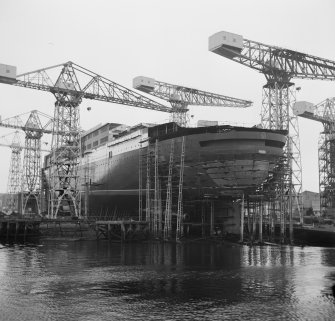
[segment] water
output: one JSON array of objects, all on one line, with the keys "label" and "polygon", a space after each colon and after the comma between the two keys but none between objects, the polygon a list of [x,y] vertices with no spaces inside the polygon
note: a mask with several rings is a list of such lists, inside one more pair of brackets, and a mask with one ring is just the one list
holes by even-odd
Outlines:
[{"label": "water", "polygon": [[51,242],[43,244],[19,245],[0,245],[0,320],[63,320],[167,320],[335,320],[335,300],[332,294],[331,286],[335,283],[335,248],[331,248],[275,246],[253,247],[194,242],[183,244],[165,244],[151,243],[119,245],[101,241],[84,241],[80,242]]}]

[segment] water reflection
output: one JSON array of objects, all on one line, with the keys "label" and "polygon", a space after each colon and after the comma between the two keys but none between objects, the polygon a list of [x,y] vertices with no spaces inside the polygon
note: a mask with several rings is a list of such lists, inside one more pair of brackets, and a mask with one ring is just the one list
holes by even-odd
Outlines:
[{"label": "water reflection", "polygon": [[284,246],[250,247],[217,243],[191,242],[183,244],[164,243],[118,244],[106,242],[51,242],[43,245],[17,246],[8,246],[0,248],[0,302],[4,320],[147,320],[230,320],[234,319],[261,320],[331,320],[335,312],[335,302],[331,294],[331,286],[335,281],[335,250],[328,248],[304,248]]}]

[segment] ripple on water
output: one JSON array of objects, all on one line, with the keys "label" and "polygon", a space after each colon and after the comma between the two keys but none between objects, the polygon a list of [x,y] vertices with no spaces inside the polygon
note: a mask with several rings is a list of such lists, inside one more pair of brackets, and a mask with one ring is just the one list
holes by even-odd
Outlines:
[{"label": "ripple on water", "polygon": [[0,288],[1,320],[72,320],[242,320],[332,320],[335,313],[335,305],[331,290],[331,284],[335,283],[335,250],[319,248],[265,247],[254,248],[196,243],[183,245],[148,243],[128,245],[110,244],[101,242],[70,242],[68,243],[45,244],[41,246],[1,246],[0,251]]}]

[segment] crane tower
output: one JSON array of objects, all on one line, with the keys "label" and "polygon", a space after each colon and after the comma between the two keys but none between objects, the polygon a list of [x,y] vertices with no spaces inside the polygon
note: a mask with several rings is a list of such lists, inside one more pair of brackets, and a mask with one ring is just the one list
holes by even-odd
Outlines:
[{"label": "crane tower", "polygon": [[320,136],[319,143],[318,157],[319,159],[319,181],[320,203],[320,209],[322,213],[328,213],[326,214],[334,213],[335,207],[335,97],[324,100],[318,104],[314,105],[310,102],[302,101],[296,102],[293,107],[294,113],[298,116],[320,122],[323,124],[324,129]]},{"label": "crane tower", "polygon": [[[52,130],[48,128],[52,126],[52,118],[49,116],[36,110],[34,110],[29,113],[28,120],[23,121],[25,114],[23,114],[1,120],[0,125],[2,127],[20,129],[25,132],[25,144],[20,148],[24,150],[23,167],[22,171],[15,167],[10,169],[19,175],[20,175],[21,183],[20,190],[22,197],[20,206],[22,214],[25,214],[28,207],[32,208],[34,213],[41,215],[41,198],[40,200],[41,192],[41,188],[40,184],[41,180],[41,139],[44,133],[52,134]],[[39,116],[42,116],[48,120],[43,127]]]},{"label": "crane tower", "polygon": [[[21,185],[21,156],[22,148],[20,140],[20,135],[18,130],[14,132],[0,137],[0,142],[3,141],[6,143],[0,143],[0,146],[7,146],[11,148],[11,154],[10,165],[7,184],[7,195],[5,203],[5,212],[10,214],[14,211],[18,210],[18,202],[17,195],[20,191]],[[11,142],[8,142],[8,137],[11,136],[12,138]]]}]

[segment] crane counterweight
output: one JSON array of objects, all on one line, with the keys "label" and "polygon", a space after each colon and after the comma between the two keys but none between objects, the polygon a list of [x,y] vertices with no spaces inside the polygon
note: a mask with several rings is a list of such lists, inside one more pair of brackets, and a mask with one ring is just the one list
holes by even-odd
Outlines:
[{"label": "crane counterweight", "polygon": [[209,37],[209,41],[208,46],[209,51],[216,53],[229,59],[231,59],[239,55],[243,48],[243,36],[223,31],[220,32],[216,33]]},{"label": "crane counterweight", "polygon": [[133,88],[140,90],[144,92],[149,93],[154,90],[155,86],[155,80],[152,78],[142,76],[138,76],[133,79]]},{"label": "crane counterweight", "polygon": [[4,64],[0,64],[0,82],[8,84],[12,84],[16,82],[16,66],[13,66]]}]

